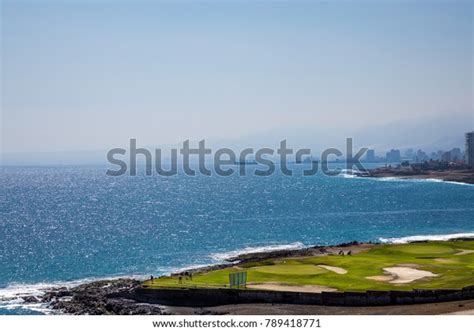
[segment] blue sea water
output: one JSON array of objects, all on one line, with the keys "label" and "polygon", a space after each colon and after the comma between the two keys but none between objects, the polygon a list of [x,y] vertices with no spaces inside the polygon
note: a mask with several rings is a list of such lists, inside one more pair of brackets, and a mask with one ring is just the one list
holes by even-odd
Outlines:
[{"label": "blue sea water", "polygon": [[419,235],[445,235],[474,232],[474,186],[426,180],[369,179],[346,176],[328,177],[320,174],[310,177],[301,176],[302,165],[293,165],[295,175],[290,177],[277,174],[267,177],[248,176],[212,177],[201,176],[149,177],[145,175],[113,177],[105,176],[106,166],[3,167],[0,176],[0,313],[29,313],[42,310],[27,309],[13,296],[19,292],[38,293],[46,286],[90,279],[128,275],[147,276],[156,275],[191,266],[216,263],[227,256],[243,251],[321,244],[333,244],[351,241],[373,241]]}]

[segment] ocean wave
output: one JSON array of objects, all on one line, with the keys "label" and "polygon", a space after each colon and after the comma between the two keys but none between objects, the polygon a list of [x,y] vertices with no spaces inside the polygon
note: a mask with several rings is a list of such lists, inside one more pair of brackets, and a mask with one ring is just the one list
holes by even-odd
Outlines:
[{"label": "ocean wave", "polygon": [[457,185],[468,186],[474,187],[474,184],[467,183],[463,182],[447,181],[440,180],[442,183],[451,184]]},{"label": "ocean wave", "polygon": [[6,311],[10,311],[14,310],[24,312],[22,311],[27,311],[36,313],[42,315],[49,315],[55,312],[45,303],[25,303],[23,300],[19,299],[17,300],[13,300],[2,302],[0,300],[0,311],[4,310]]},{"label": "ocean wave", "polygon": [[205,264],[193,264],[182,267],[172,268],[164,274],[172,274],[179,273],[190,270],[199,269],[212,266],[213,265],[215,265],[215,263],[209,263]]},{"label": "ocean wave", "polygon": [[115,276],[87,278],[76,280],[66,281],[41,282],[32,284],[24,283],[12,283],[5,287],[0,289],[0,309],[10,310],[19,309],[23,309],[45,314],[50,314],[54,312],[49,308],[47,303],[37,302],[27,302],[22,298],[29,297],[35,297],[39,302],[45,293],[56,288],[70,288],[95,281],[125,278],[145,279],[145,275],[113,275]]},{"label": "ocean wave", "polygon": [[361,177],[353,174],[346,173],[342,173],[338,175],[339,177],[348,178],[363,178],[365,177]]},{"label": "ocean wave", "polygon": [[441,179],[435,178],[411,178],[389,177],[381,177],[377,178],[373,177],[366,177],[364,178],[371,179],[381,181],[405,182],[426,183],[437,183],[450,184],[466,186],[474,186],[474,184],[464,183],[465,182],[446,181]]},{"label": "ocean wave", "polygon": [[64,287],[68,288],[83,284],[93,280],[90,279],[81,280],[66,282],[56,282],[46,283],[42,282],[33,284],[17,283],[13,283],[4,288],[0,288],[0,303],[3,303],[7,301],[11,302],[13,304],[18,304],[22,302],[21,297],[33,296],[34,297],[39,297],[43,296],[46,292],[55,288]]},{"label": "ocean wave", "polygon": [[307,246],[300,242],[295,242],[288,244],[279,244],[260,246],[250,247],[246,247],[242,249],[235,250],[221,253],[215,253],[210,255],[211,258],[216,261],[225,261],[243,254],[258,253],[274,251],[283,250],[289,250],[294,249],[294,250],[303,248]]},{"label": "ocean wave", "polygon": [[349,178],[367,178],[359,175],[364,173],[366,173],[365,172],[352,169],[341,169],[339,174],[337,175],[338,177]]},{"label": "ocean wave", "polygon": [[344,178],[357,179],[368,180],[372,180],[384,182],[402,182],[425,183],[437,183],[450,184],[466,186],[474,186],[474,184],[452,181],[446,181],[441,179],[435,178],[412,178],[390,177],[364,177],[353,174],[347,173],[342,173],[337,176]]},{"label": "ocean wave", "polygon": [[0,288],[0,309],[9,310],[15,310],[22,309],[36,312],[42,314],[48,314],[53,313],[46,303],[36,302],[27,302],[22,298],[27,297],[35,297],[38,301],[48,291],[54,288],[61,287],[71,287],[75,285],[79,285],[79,283],[71,282],[66,283],[60,282],[54,282],[50,283],[41,283],[31,284],[13,283],[4,288]]},{"label": "ocean wave", "polygon": [[474,238],[474,233],[459,233],[455,234],[451,234],[429,235],[419,235],[403,237],[395,238],[379,238],[379,241],[383,243],[390,243],[399,244],[408,243],[416,241],[447,241],[452,239],[467,238]]}]

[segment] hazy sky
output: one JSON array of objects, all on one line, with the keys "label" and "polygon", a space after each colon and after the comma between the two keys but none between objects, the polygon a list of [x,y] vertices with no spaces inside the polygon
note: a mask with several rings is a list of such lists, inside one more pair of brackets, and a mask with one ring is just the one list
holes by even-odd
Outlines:
[{"label": "hazy sky", "polygon": [[349,127],[363,128],[393,121],[436,117],[447,114],[468,117],[473,114],[473,2],[445,2],[425,1],[415,4],[404,1],[383,1],[367,3],[341,2],[326,3],[308,2],[174,2],[80,2],[2,1],[2,113],[1,124],[3,153],[36,151],[93,150],[127,145],[128,139],[134,137],[143,145],[172,143],[188,138],[240,138],[286,127],[316,130],[320,128],[339,130]]}]

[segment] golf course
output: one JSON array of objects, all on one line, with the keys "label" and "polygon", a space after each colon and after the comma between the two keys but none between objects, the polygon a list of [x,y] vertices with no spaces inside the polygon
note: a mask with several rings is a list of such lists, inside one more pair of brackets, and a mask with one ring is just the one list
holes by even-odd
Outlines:
[{"label": "golf course", "polygon": [[[263,259],[255,261],[234,263],[226,266],[204,271],[199,270],[147,280],[142,284],[144,288],[229,288],[229,274],[246,272],[246,288],[282,291],[313,292],[385,290],[440,289],[459,289],[465,286],[474,285],[474,241],[445,241],[443,242],[426,242],[403,244],[378,244],[368,245],[358,251],[353,249],[350,255],[347,254],[350,248],[345,247],[332,249],[312,256],[298,256]],[[344,255],[337,253],[342,251]]]}]

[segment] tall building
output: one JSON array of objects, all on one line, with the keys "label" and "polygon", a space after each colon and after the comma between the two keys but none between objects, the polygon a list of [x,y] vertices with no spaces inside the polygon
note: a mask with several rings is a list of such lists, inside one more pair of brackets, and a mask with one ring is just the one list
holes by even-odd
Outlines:
[{"label": "tall building", "polygon": [[451,162],[453,160],[451,151],[446,151],[445,153],[444,151],[441,157],[441,161],[446,162]]},{"label": "tall building", "polygon": [[417,162],[422,162],[428,160],[428,156],[425,152],[420,149],[416,152],[416,154],[415,158]]},{"label": "tall building", "polygon": [[460,148],[454,148],[449,151],[443,152],[441,156],[441,161],[446,162],[450,162],[454,161],[454,162],[458,161],[462,159],[462,154]]},{"label": "tall building", "polygon": [[465,134],[465,163],[470,166],[474,168],[474,131]]},{"label": "tall building", "polygon": [[368,149],[367,151],[366,158],[365,158],[367,162],[374,162],[375,160],[375,151],[372,149]]},{"label": "tall building", "polygon": [[386,161],[390,163],[399,163],[401,159],[400,150],[396,149],[392,149],[391,151],[386,153]]},{"label": "tall building", "polygon": [[415,154],[412,148],[408,148],[405,152],[404,157],[405,155],[405,158],[409,160],[413,160],[415,156]]},{"label": "tall building", "polygon": [[462,159],[462,153],[460,148],[454,148],[451,150],[452,160],[454,161],[458,161]]}]

